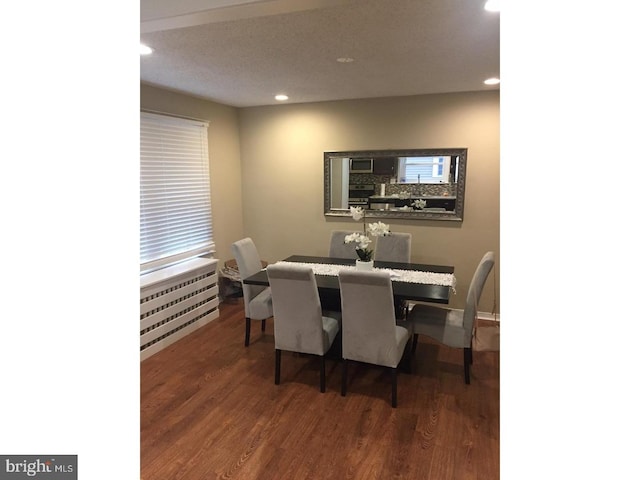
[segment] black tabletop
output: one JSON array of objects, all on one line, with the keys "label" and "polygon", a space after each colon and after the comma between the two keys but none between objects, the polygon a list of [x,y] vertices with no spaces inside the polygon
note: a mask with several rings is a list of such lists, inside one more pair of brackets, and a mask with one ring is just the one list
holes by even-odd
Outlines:
[{"label": "black tabletop", "polygon": [[[450,287],[446,286],[414,283],[396,280],[392,281],[394,296],[398,299],[448,304],[450,295]],[[437,273],[454,273],[454,266],[433,265],[410,263],[374,261],[374,267],[407,270],[425,271]],[[349,265],[355,265],[355,260],[338,258],[294,255],[282,260],[290,262]],[[339,292],[339,280],[337,276],[331,275],[316,275],[316,280],[319,290],[334,291]],[[245,284],[269,285],[267,271],[263,270],[243,280]]]}]

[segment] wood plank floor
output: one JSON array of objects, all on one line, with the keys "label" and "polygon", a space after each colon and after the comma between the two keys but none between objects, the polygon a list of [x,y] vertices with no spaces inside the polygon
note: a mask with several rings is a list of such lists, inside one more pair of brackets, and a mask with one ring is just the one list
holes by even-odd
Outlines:
[{"label": "wood plank floor", "polygon": [[182,479],[193,480],[208,479],[374,479],[493,480],[499,477],[499,352],[474,352],[470,386],[464,384],[461,351],[435,344],[421,337],[413,363],[412,374],[398,373],[398,408],[390,407],[390,379],[387,372],[376,366],[351,365],[347,397],[340,396],[341,367],[336,361],[327,360],[327,390],[323,395],[319,390],[319,362],[312,357],[283,352],[280,386],[274,385],[273,322],[268,319],[266,333],[260,332],[260,322],[252,322],[251,346],[244,347],[244,311],[241,298],[237,303],[221,303],[219,318],[141,363],[141,480]]}]

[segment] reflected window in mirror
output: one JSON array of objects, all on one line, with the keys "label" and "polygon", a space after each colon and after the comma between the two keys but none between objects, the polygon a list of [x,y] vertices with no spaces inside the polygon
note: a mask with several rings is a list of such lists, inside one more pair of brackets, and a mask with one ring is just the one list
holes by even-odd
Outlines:
[{"label": "reflected window in mirror", "polygon": [[451,156],[442,156],[432,157],[398,157],[398,170],[397,183],[449,183],[451,160]]}]

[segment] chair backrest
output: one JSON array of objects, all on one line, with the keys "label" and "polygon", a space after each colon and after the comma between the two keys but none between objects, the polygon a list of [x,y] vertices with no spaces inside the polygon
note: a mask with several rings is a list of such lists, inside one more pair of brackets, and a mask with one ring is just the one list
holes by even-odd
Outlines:
[{"label": "chair backrest", "polygon": [[339,276],[342,311],[342,336],[343,358],[358,361],[380,365],[396,367],[401,357],[397,351],[395,314],[393,292],[389,272],[371,271],[358,271],[354,269],[346,269],[339,272]]},{"label": "chair backrest", "polygon": [[407,233],[396,233],[394,232],[388,235],[377,237],[374,253],[374,260],[394,262],[399,262],[410,263],[411,255],[411,234]]},{"label": "chair backrest", "polygon": [[322,310],[313,268],[299,265],[277,263],[267,266],[267,272],[271,289],[273,306],[275,348],[285,350],[319,355],[323,355],[329,346],[323,345],[324,337],[323,333]]},{"label": "chair backrest", "polygon": [[[232,243],[231,249],[238,266],[239,273],[242,280],[262,270],[262,263],[255,245],[251,238],[247,237]],[[258,285],[248,285],[242,284],[246,318],[250,317],[249,312],[249,302],[252,299],[267,287]]]},{"label": "chair backrest", "polygon": [[467,296],[463,317],[463,325],[465,330],[470,331],[473,327],[474,321],[477,314],[477,305],[489,274],[495,263],[495,253],[489,250],[483,257],[478,265],[472,278]]},{"label": "chair backrest", "polygon": [[329,252],[329,257],[338,258],[357,259],[358,257],[353,243],[347,244],[344,243],[345,236],[353,233],[357,230],[351,231],[332,231],[330,239]]}]

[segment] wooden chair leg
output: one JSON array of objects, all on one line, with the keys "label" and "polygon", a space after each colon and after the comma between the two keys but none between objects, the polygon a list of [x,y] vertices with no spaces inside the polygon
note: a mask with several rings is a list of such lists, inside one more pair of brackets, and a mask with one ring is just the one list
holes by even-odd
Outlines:
[{"label": "wooden chair leg", "polygon": [[408,341],[403,351],[402,356],[397,368],[406,373],[411,374],[412,372],[412,361],[413,357],[412,350],[412,346]]},{"label": "wooden chair leg", "polygon": [[466,384],[470,384],[470,367],[472,354],[471,352],[471,348],[465,346],[464,351],[464,372],[465,382]]},{"label": "wooden chair leg", "polygon": [[261,323],[261,331],[264,332],[265,332],[266,328],[266,319],[263,319]]},{"label": "wooden chair leg", "polygon": [[326,388],[325,381],[325,357],[323,356],[321,357],[320,378],[320,390],[323,394],[324,393]]},{"label": "wooden chair leg", "polygon": [[276,348],[275,353],[275,384],[278,385],[280,384],[280,376],[281,354],[281,350]]},{"label": "wooden chair leg", "polygon": [[245,347],[249,345],[250,335],[251,320],[250,318],[246,318],[245,333]]},{"label": "wooden chair leg", "polygon": [[348,360],[343,358],[342,363],[342,381],[341,392],[341,396],[346,396],[347,382],[347,366]]},{"label": "wooden chair leg", "polygon": [[417,347],[418,339],[418,334],[416,333],[415,332],[413,336],[412,349],[412,354],[415,353]]},{"label": "wooden chair leg", "polygon": [[392,398],[391,405],[392,403],[392,408],[396,408],[397,406],[397,368],[391,368],[392,386]]}]

